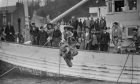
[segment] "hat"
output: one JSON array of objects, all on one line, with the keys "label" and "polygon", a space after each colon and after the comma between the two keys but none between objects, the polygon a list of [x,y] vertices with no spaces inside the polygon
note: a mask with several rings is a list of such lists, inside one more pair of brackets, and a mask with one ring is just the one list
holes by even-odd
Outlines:
[{"label": "hat", "polygon": [[74,28],[71,26],[66,26],[65,25],[64,29],[70,30]]},{"label": "hat", "polygon": [[40,29],[43,29],[43,26],[41,26]]},{"label": "hat", "polygon": [[35,23],[31,23],[31,25],[35,25]]},{"label": "hat", "polygon": [[89,27],[87,26],[84,27],[87,29],[89,29]]},{"label": "hat", "polygon": [[54,25],[52,23],[48,23],[47,26],[52,25],[50,26]]},{"label": "hat", "polygon": [[115,22],[112,24],[119,25],[119,23],[117,22]]},{"label": "hat", "polygon": [[103,30],[107,30],[107,27],[104,27]]},{"label": "hat", "polygon": [[137,28],[133,28],[133,31],[138,31],[138,29]]}]

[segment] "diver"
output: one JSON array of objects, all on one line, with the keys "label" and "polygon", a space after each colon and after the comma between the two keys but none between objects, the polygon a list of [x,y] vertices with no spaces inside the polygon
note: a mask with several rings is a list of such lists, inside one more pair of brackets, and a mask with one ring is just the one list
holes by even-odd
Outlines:
[{"label": "diver", "polygon": [[78,54],[78,52],[76,48],[76,42],[74,38],[73,36],[72,38],[73,35],[70,28],[68,27],[69,28],[64,28],[65,31],[64,32],[65,34],[64,35],[65,41],[60,43],[60,56],[63,57],[69,67],[72,67],[73,63],[72,65],[71,59],[72,60],[74,59],[72,58]]}]

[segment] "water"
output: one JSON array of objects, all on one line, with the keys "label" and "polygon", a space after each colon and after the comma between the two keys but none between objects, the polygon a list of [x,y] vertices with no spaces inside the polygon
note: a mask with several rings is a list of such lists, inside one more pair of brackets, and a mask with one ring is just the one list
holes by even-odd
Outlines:
[{"label": "water", "polygon": [[[27,75],[13,72],[10,72],[10,73],[1,78],[0,79],[0,84],[118,84],[114,82],[111,82],[102,81],[94,80],[80,79],[66,79],[62,78],[58,79],[60,78],[45,77],[36,76],[25,74]],[[118,83],[121,84],[128,84],[126,83]]]},{"label": "water", "polygon": [[[114,82],[101,81],[97,80],[79,79],[66,78],[50,77],[44,76],[40,75],[42,76],[36,75],[32,75],[28,73],[24,72],[20,73],[18,69],[15,69],[13,70],[7,74],[0,78],[0,84],[118,84]],[[8,64],[4,62],[1,62],[0,60],[0,75],[13,67],[13,65]],[[127,83],[117,83],[120,84],[129,84]]]}]

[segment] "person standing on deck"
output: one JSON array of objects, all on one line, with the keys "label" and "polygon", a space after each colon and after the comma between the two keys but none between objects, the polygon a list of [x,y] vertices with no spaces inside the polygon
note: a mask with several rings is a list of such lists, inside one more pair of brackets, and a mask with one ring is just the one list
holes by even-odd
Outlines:
[{"label": "person standing on deck", "polygon": [[101,34],[100,49],[102,51],[108,51],[109,47],[110,39],[110,34],[105,30],[108,28],[103,29],[103,30]]},{"label": "person standing on deck", "polygon": [[32,45],[38,45],[38,36],[39,30],[35,25],[35,23],[32,23],[31,25],[30,32]]},{"label": "person standing on deck", "polygon": [[91,32],[91,48],[89,49],[93,50],[97,50],[98,44],[96,33],[95,29],[92,29]]},{"label": "person standing on deck", "polygon": [[94,19],[92,17],[90,21],[90,26],[91,30],[94,29]]},{"label": "person standing on deck", "polygon": [[5,33],[4,30],[5,32],[5,27],[3,26],[1,26],[0,29],[0,39],[1,41],[5,41]]},{"label": "person standing on deck", "polygon": [[12,26],[10,22],[8,22],[8,24],[5,29],[6,39],[6,41],[13,42],[15,42],[15,30],[13,26]]},{"label": "person standing on deck", "polygon": [[44,30],[42,26],[40,27],[39,36],[39,45],[43,45],[42,46],[46,43],[48,36],[47,32]]},{"label": "person standing on deck", "polygon": [[52,43],[53,47],[58,47],[60,42],[61,42],[62,33],[61,32],[58,26],[59,25],[55,25],[53,35],[52,39],[53,39]]},{"label": "person standing on deck", "polygon": [[90,30],[87,26],[86,28],[85,35],[85,48],[86,50],[90,50],[91,44],[91,39],[90,36],[91,38],[90,34]]},{"label": "person standing on deck", "polygon": [[53,24],[49,23],[47,25],[47,31],[48,35],[47,42],[46,41],[45,45],[52,46],[52,40],[54,29],[53,28]]},{"label": "person standing on deck", "polygon": [[88,27],[90,31],[90,19],[88,18],[87,18],[86,23],[86,27]]},{"label": "person standing on deck", "polygon": [[140,53],[140,36],[138,32],[138,29],[133,29],[133,35],[134,33],[133,38],[133,40],[135,44],[136,52],[139,53]]},{"label": "person standing on deck", "polygon": [[117,51],[118,53],[118,49],[120,45],[121,47],[122,36],[122,32],[118,22],[114,22],[113,24],[112,31],[112,38],[113,44],[114,44]]}]

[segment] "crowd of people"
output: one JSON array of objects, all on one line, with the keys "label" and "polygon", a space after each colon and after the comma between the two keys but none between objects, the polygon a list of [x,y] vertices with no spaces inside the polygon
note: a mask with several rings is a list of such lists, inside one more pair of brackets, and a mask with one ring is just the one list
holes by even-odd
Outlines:
[{"label": "crowd of people", "polygon": [[13,25],[9,22],[7,23],[9,24],[2,26],[0,26],[0,40],[3,41],[12,42],[23,43],[24,42],[24,38],[23,38],[22,34],[18,33],[15,33],[15,29]]},{"label": "crowd of people", "polygon": [[[61,39],[67,40],[68,37],[74,38],[73,39],[76,43],[76,47],[77,49],[88,50],[95,50],[108,51],[110,40],[110,35],[107,31],[106,22],[105,18],[101,18],[101,19],[98,18],[94,20],[93,18],[89,19],[89,18],[82,21],[82,19],[78,20],[79,19],[72,19],[67,22],[61,21],[60,23],[54,24],[47,24],[47,26],[45,27],[42,26],[39,28],[35,26],[35,23],[32,23],[30,26],[31,41],[33,45],[37,45],[48,46],[58,47],[60,42],[63,40]],[[61,25],[68,25],[72,27],[70,28],[64,27],[64,31],[61,31]]]},{"label": "crowd of people", "polygon": [[[109,51],[110,41],[110,33],[107,32],[106,22],[105,18],[101,17],[99,20],[99,18],[95,19],[91,18],[90,19],[88,18],[83,21],[81,20],[83,19],[73,19],[73,18],[67,22],[63,21],[56,23],[58,24],[53,24],[49,23],[45,26],[37,27],[35,23],[30,24],[30,30],[31,44],[33,45],[48,46],[55,47],[59,47],[61,42],[67,41],[68,43],[71,42],[72,42],[77,49],[84,50],[96,50],[105,51]],[[19,34],[15,34],[15,30],[13,26],[9,23],[6,26],[1,28],[0,33],[1,40],[10,42],[14,42],[19,41],[18,43],[23,43],[24,41],[24,39],[22,35],[18,33]],[[122,41],[122,31],[119,25],[119,23],[115,22],[113,23],[112,32],[112,36],[111,40],[113,44],[114,44],[116,48],[121,45]],[[135,45],[138,45],[139,41],[140,40],[138,40]],[[135,37],[137,37],[136,40],[138,37],[138,35],[136,33]],[[64,29],[62,29],[62,25],[66,25],[64,26]],[[137,51],[139,48],[136,47]],[[135,33],[135,30],[134,31]]]}]

